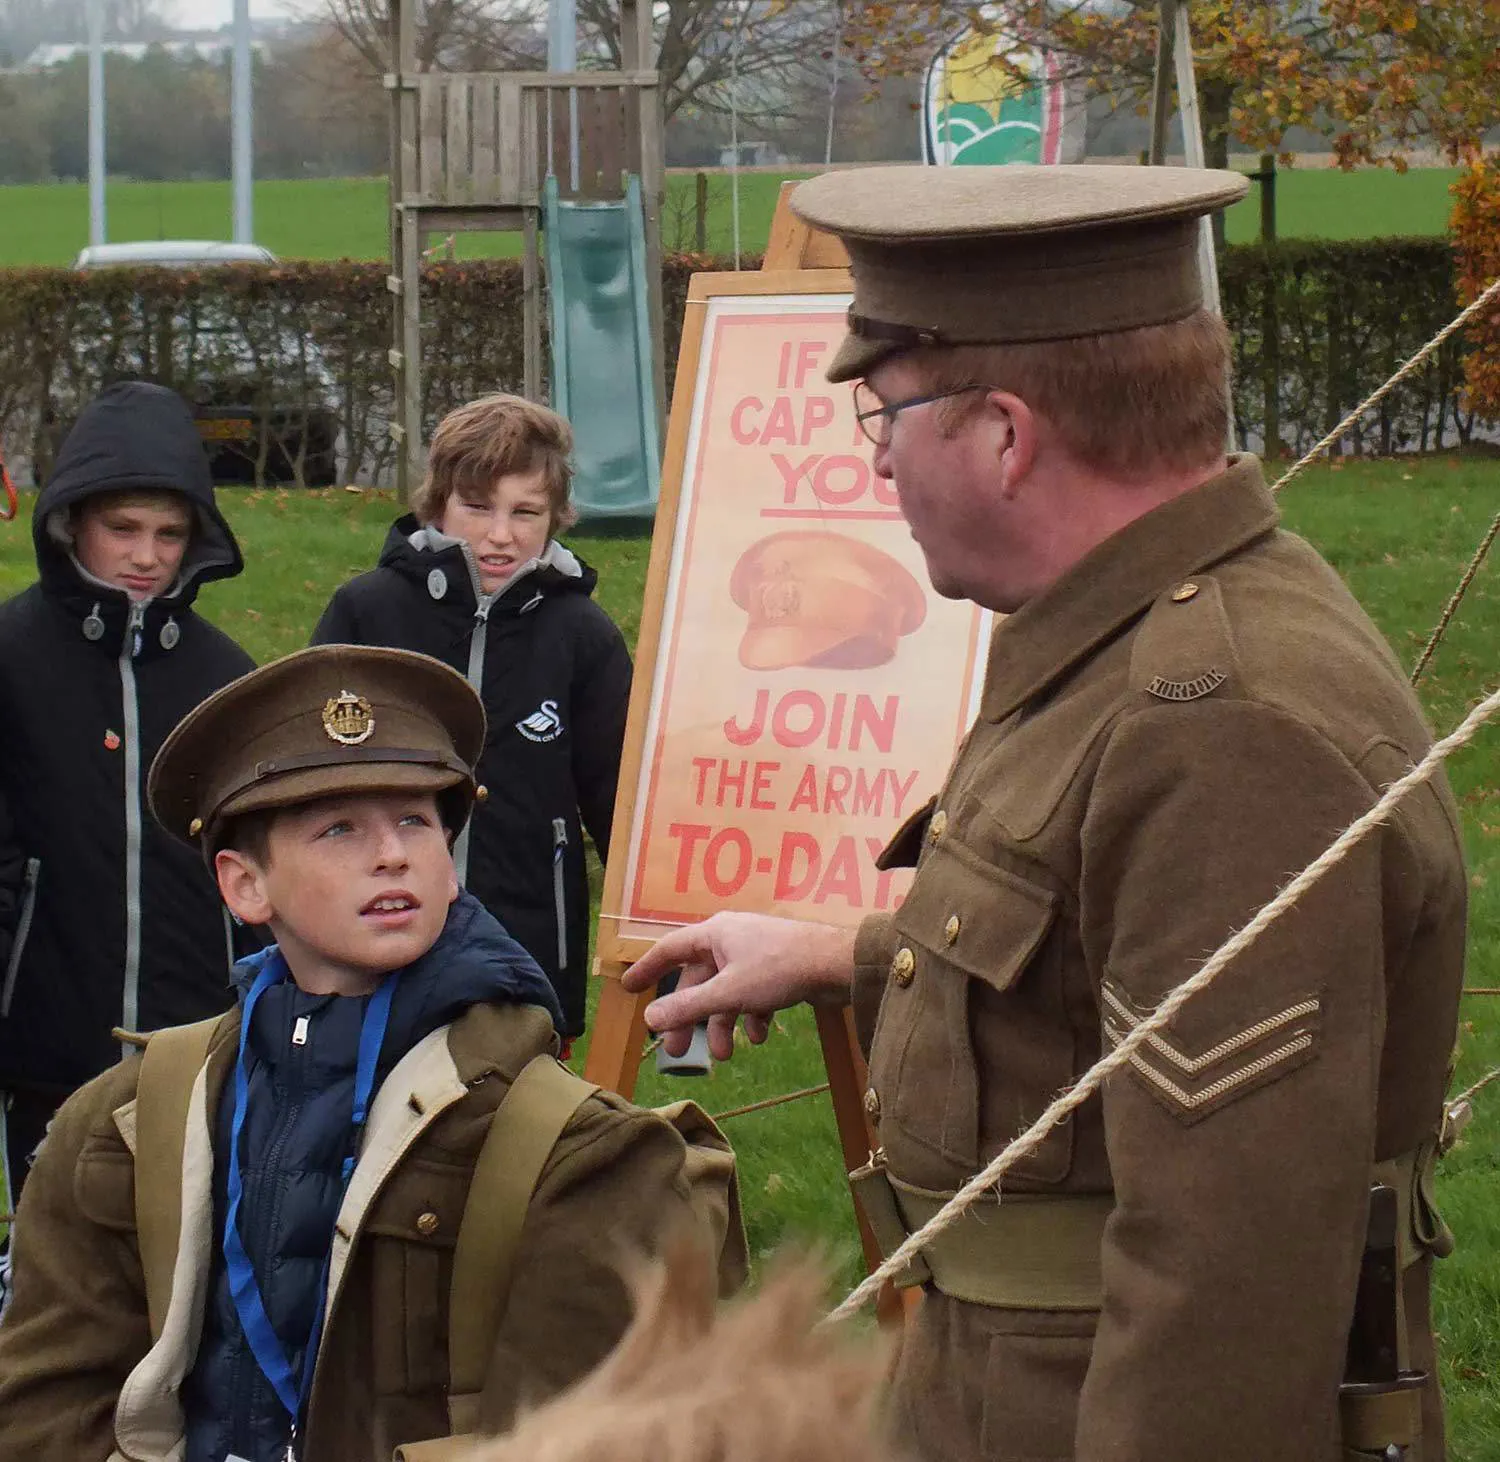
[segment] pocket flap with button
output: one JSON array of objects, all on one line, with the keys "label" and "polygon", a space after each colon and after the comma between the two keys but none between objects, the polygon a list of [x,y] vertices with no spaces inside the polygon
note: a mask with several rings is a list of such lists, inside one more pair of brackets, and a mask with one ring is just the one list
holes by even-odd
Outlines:
[{"label": "pocket flap with button", "polygon": [[468,1168],[418,1159],[403,1162],[375,1202],[365,1226],[365,1232],[438,1247],[454,1247],[471,1178]]},{"label": "pocket flap with button", "polygon": [[915,942],[953,966],[1001,991],[1015,983],[1039,948],[1056,919],[1059,895],[1002,867],[987,864],[949,838],[933,845],[895,921],[902,939]]}]

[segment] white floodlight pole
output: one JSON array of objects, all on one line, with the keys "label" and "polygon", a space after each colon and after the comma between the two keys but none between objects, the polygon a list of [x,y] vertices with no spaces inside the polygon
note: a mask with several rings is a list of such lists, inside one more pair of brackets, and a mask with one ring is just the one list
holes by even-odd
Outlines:
[{"label": "white floodlight pole", "polygon": [[843,14],[842,0],[837,0],[835,30],[831,56],[829,98],[825,144],[825,166],[831,166],[838,90]]},{"label": "white floodlight pole", "polygon": [[231,151],[233,238],[236,243],[254,243],[253,200],[254,153],[250,10],[248,0],[234,0],[232,35],[231,96]]},{"label": "white floodlight pole", "polygon": [[[1174,55],[1186,162],[1189,167],[1205,168],[1206,160],[1196,84],[1188,6],[1180,0],[1176,7]],[[1220,299],[1211,220],[1206,214],[1200,221],[1200,268],[1205,295],[1215,313],[1220,313]]]},{"label": "white floodlight pole", "polygon": [[731,191],[734,267],[737,272],[741,266],[740,183],[739,98],[739,75],[738,70],[740,35],[743,17],[738,7],[731,42],[730,98],[731,143]]},{"label": "white floodlight pole", "polygon": [[87,11],[88,45],[88,124],[89,240],[91,245],[104,244],[107,236],[105,188],[106,175],[104,63],[103,46],[104,13],[103,0],[88,0]]},{"label": "white floodlight pole", "polygon": [[[1175,0],[1173,49],[1186,164],[1192,168],[1206,167],[1206,156],[1202,132],[1187,0]],[[1200,219],[1198,248],[1200,275],[1205,303],[1217,314],[1222,314],[1211,218],[1206,215]],[[1228,450],[1235,450],[1236,427],[1231,393],[1228,405]]]}]

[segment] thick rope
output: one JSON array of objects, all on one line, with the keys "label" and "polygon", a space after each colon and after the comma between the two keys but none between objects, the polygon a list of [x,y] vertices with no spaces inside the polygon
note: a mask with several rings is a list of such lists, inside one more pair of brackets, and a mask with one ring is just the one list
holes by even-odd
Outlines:
[{"label": "thick rope", "polygon": [[1474,1095],[1500,1079],[1500,1068],[1496,1068],[1488,1073],[1483,1077],[1450,1101],[1448,1105],[1450,1110],[1455,1109],[1471,1099]]},{"label": "thick rope", "polygon": [[1278,493],[1354,425],[1369,408],[1376,404],[1392,389],[1421,365],[1453,335],[1500,292],[1500,277],[1392,375],[1387,381],[1351,412],[1318,443],[1272,485],[1272,494]]},{"label": "thick rope", "polygon": [[1038,1147],[1052,1129],[1100,1088],[1106,1079],[1127,1065],[1138,1049],[1163,1029],[1193,996],[1208,987],[1232,960],[1255,943],[1261,934],[1388,817],[1407,794],[1430,779],[1448,755],[1467,744],[1500,709],[1500,689],[1478,704],[1456,730],[1433,745],[1417,765],[1389,786],[1377,802],[1342,833],[1328,849],[1291,880],[1270,902],[1215,952],[1198,971],[1170,993],[1155,1010],[1046,1109],[1030,1128],[1010,1143],[983,1171],[969,1180],[929,1222],[909,1237],[829,1315],[829,1321],[847,1318],[877,1295],[886,1280],[903,1271],[920,1250],[959,1220],[1021,1158]]},{"label": "thick rope", "polygon": [[1410,682],[1413,686],[1417,685],[1476,574],[1500,531],[1500,512],[1495,518],[1455,590],[1411,674]]}]

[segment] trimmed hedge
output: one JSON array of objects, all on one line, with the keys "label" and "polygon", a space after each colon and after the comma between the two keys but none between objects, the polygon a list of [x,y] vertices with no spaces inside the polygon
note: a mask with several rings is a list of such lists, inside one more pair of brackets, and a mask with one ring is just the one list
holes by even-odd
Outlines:
[{"label": "trimmed hedge", "polygon": [[[344,480],[388,481],[393,465],[391,373],[388,362],[393,306],[383,263],[309,263],[205,270],[0,270],[0,441],[15,468],[24,458],[43,473],[72,415],[110,379],[133,376],[166,381],[205,408],[251,407],[270,425],[245,468],[261,479],[278,465],[301,477],[322,464],[307,446],[309,421],[336,417]],[[1220,260],[1221,293],[1235,343],[1235,406],[1241,441],[1258,451],[1273,436],[1285,451],[1302,452],[1455,314],[1453,255],[1442,239],[1388,239],[1361,243],[1295,243],[1229,247]],[[522,289],[518,262],[495,260],[431,265],[423,275],[424,410],[429,427],[453,405],[487,391],[522,388]],[[1456,336],[1415,377],[1350,434],[1344,446],[1355,453],[1425,450],[1469,441],[1476,424],[1461,400],[1463,344]],[[724,260],[677,256],[663,270],[669,390],[689,280],[694,269],[728,267]]]},{"label": "trimmed hedge", "polygon": [[[1442,238],[1389,238],[1355,242],[1295,241],[1227,248],[1220,259],[1221,300],[1233,337],[1236,419],[1242,442],[1260,451],[1270,441],[1300,457],[1458,314],[1452,247]],[[1471,441],[1477,421],[1463,401],[1465,343],[1461,333],[1449,339],[1422,368],[1375,407],[1345,437],[1342,448],[1359,454],[1430,450]]]}]

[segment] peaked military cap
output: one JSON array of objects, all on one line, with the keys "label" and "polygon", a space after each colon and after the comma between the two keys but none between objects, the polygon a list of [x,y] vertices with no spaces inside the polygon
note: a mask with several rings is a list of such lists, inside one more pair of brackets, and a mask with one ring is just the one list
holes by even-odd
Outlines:
[{"label": "peaked military cap", "polygon": [[901,637],[919,628],[926,616],[926,598],[918,582],[902,564],[875,546],[836,532],[793,530],[769,535],[746,548],[732,571],[729,588],[733,600],[750,616],[739,649],[740,664],[755,670],[808,666],[867,669],[893,659]]},{"label": "peaked military cap", "polygon": [[227,821],[241,814],[295,805],[330,795],[387,791],[428,791],[438,794],[445,823],[456,831],[462,825],[476,794],[473,769],[485,740],[483,704],[462,676],[438,660],[416,653],[381,647],[326,645],[295,652],[250,673],[213,694],[179,723],[159,750],[148,775],[147,794],[152,812],[170,833],[211,853]]},{"label": "peaked military cap", "polygon": [[1184,319],[1204,303],[1197,259],[1198,219],[1245,196],[1249,182],[1237,172],[1201,169],[1082,164],[1057,166],[877,167],[826,173],[798,185],[791,206],[808,224],[840,237],[850,256],[855,288],[846,339],[826,373],[831,381],[856,380],[892,354],[925,347],[1050,341],[1119,331]]}]

